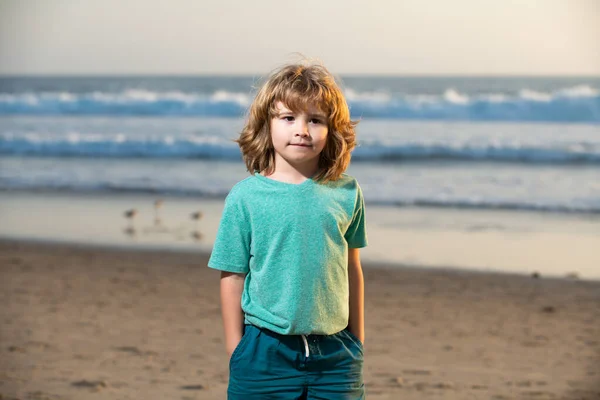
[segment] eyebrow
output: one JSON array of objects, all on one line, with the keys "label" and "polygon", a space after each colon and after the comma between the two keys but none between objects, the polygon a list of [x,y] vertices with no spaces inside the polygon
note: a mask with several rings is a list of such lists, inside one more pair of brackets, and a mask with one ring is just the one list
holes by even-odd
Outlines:
[{"label": "eyebrow", "polygon": [[[327,119],[327,117],[325,114],[319,113],[307,113],[307,116],[311,118],[316,118]],[[289,110],[283,110],[285,111],[281,111],[276,114],[280,116],[283,115],[296,114],[296,112]]]},{"label": "eyebrow", "polygon": [[[292,115],[296,114],[296,112],[286,108],[278,111],[277,116],[288,115]],[[308,118],[316,118],[327,119],[327,115],[320,113],[307,113]]]}]

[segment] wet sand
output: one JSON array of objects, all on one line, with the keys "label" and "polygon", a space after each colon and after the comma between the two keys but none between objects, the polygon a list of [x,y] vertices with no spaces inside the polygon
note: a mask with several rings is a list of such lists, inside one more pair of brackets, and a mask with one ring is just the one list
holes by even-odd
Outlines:
[{"label": "wet sand", "polygon": [[[529,273],[539,271],[546,276],[562,277],[574,272],[582,279],[600,280],[600,215],[523,212],[507,210],[481,210],[383,206],[367,204],[366,215],[369,246],[361,251],[363,259],[370,262],[435,267],[440,266],[481,271],[496,271],[516,273]],[[222,198],[158,197],[152,194],[121,194],[6,191],[0,191],[0,238],[49,241],[118,247],[158,248],[210,252],[215,239],[224,203]],[[139,211],[134,219],[124,218],[124,212],[133,209]],[[204,214],[200,221],[190,219],[191,214],[200,211]],[[159,210],[153,209],[156,200],[165,202]],[[157,215],[161,222],[156,224]]]},{"label": "wet sand", "polygon": [[[225,399],[228,371],[218,304],[218,272],[206,268],[207,254],[171,251],[135,250],[4,240],[0,242],[0,399]],[[366,323],[365,380],[369,399],[600,399],[600,282],[449,270],[400,267],[365,262],[366,298]]]}]

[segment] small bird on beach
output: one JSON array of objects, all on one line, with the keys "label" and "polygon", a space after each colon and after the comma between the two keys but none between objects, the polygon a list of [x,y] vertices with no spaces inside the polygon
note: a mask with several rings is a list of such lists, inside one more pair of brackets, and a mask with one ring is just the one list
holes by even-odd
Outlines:
[{"label": "small bird on beach", "polygon": [[196,230],[197,231],[193,231],[190,236],[196,241],[198,241],[202,240],[203,236],[204,235],[200,232]]},{"label": "small bird on beach", "polygon": [[123,230],[123,232],[124,234],[131,237],[132,238],[136,238],[137,234],[137,232],[135,228],[133,227],[128,227]]},{"label": "small bird on beach", "polygon": [[128,219],[129,221],[129,228],[133,228],[133,223],[134,219],[138,213],[137,209],[129,209],[131,210],[126,210],[124,213],[124,217]]},{"label": "small bird on beach", "polygon": [[162,206],[164,202],[164,200],[162,199],[156,199],[154,203],[154,225],[160,225],[162,221],[161,220],[159,213],[159,210]]},{"label": "small bird on beach", "polygon": [[198,211],[191,214],[190,213],[190,218],[195,221],[196,231],[198,230],[198,221],[203,218],[203,213],[200,211]]},{"label": "small bird on beach", "polygon": [[127,210],[124,212],[124,216],[129,219],[133,219],[138,213],[137,209],[129,209],[131,210]]}]

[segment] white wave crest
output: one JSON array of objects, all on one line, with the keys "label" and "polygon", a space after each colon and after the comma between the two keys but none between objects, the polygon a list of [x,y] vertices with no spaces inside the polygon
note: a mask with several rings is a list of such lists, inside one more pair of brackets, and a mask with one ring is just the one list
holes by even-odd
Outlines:
[{"label": "white wave crest", "polygon": [[580,85],[569,88],[562,89],[556,92],[556,94],[562,97],[576,98],[577,97],[595,97],[600,94],[599,90],[595,89],[588,85]]},{"label": "white wave crest", "polygon": [[445,91],[443,96],[445,100],[451,103],[458,104],[465,104],[469,103],[469,96],[465,94],[462,94],[456,90],[451,88]]},{"label": "white wave crest", "polygon": [[519,93],[519,97],[526,100],[540,102],[549,102],[554,98],[551,94],[543,92],[536,91],[528,89],[522,89]]},{"label": "white wave crest", "polygon": [[216,102],[233,102],[238,104],[242,106],[248,106],[250,103],[250,97],[244,93],[230,92],[222,90],[218,90],[210,97],[211,101]]},{"label": "white wave crest", "polygon": [[390,102],[391,98],[390,94],[383,92],[379,91],[373,92],[358,92],[352,89],[348,88],[344,91],[345,96],[348,101],[361,101],[377,103],[383,103]]}]

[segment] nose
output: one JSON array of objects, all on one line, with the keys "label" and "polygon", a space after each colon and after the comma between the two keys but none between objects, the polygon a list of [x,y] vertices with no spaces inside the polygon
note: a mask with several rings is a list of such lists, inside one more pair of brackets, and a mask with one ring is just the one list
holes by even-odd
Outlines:
[{"label": "nose", "polygon": [[305,137],[309,136],[308,131],[308,124],[304,121],[301,119],[299,119],[297,123],[297,125],[296,136]]}]

